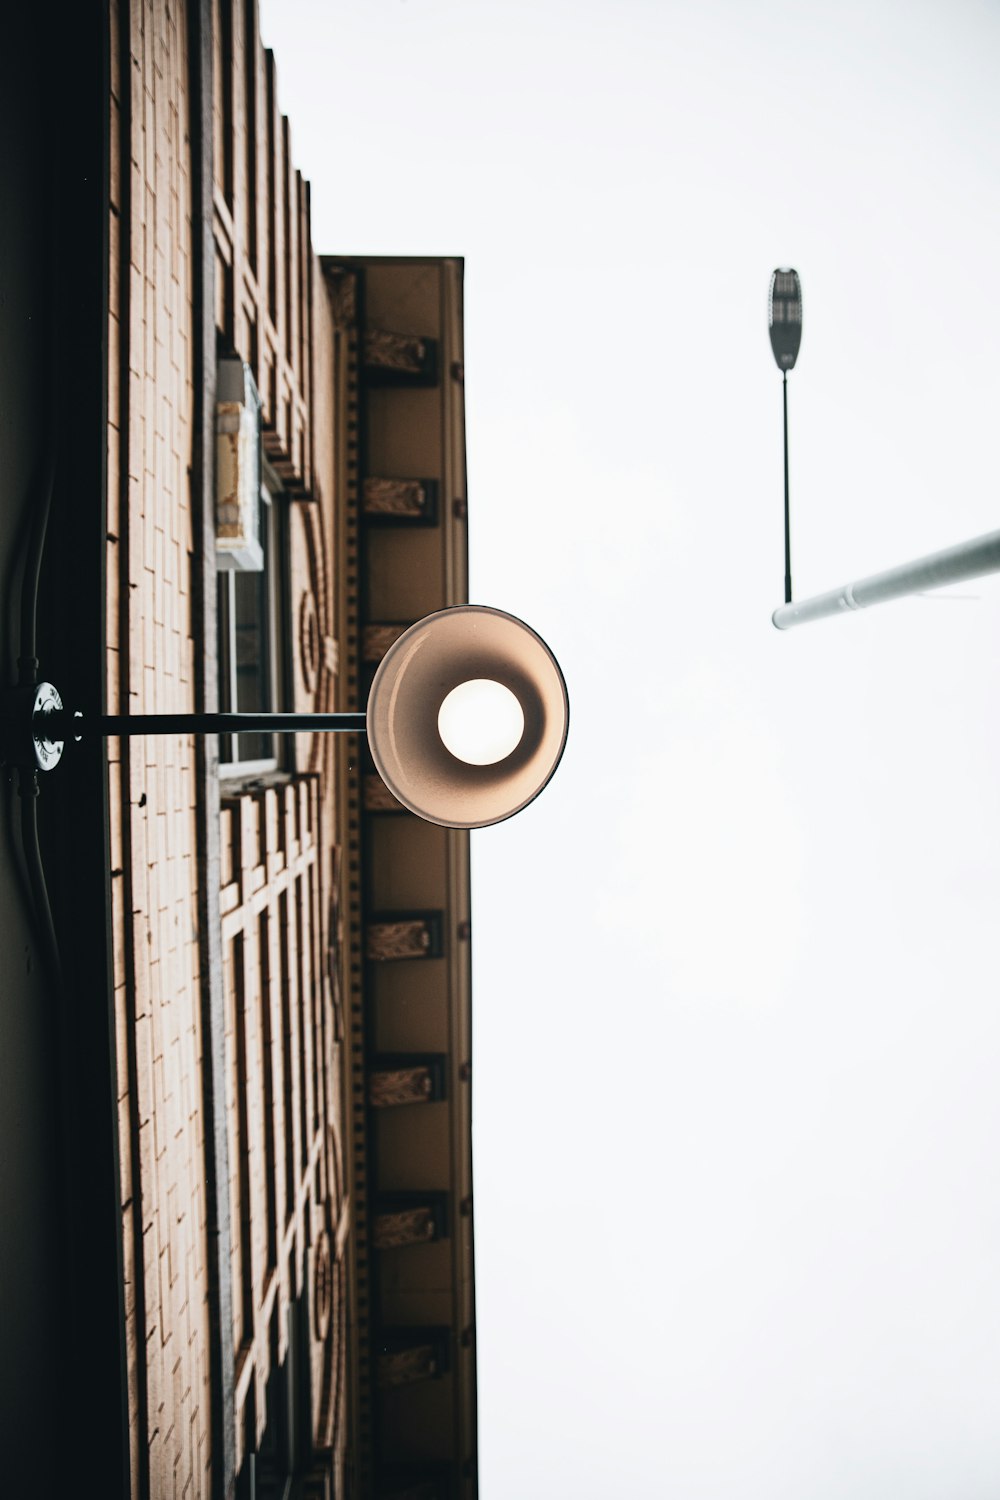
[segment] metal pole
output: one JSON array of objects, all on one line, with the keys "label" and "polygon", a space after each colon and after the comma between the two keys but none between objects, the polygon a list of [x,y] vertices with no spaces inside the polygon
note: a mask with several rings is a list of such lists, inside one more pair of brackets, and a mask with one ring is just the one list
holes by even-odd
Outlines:
[{"label": "metal pole", "polygon": [[75,716],[69,710],[56,710],[38,716],[35,721],[36,731],[43,724],[47,738],[54,740],[91,736],[126,736],[137,735],[324,732],[365,733],[367,716],[362,712],[319,714],[272,713],[156,714]]},{"label": "metal pole", "polygon": [[792,588],[790,542],[789,470],[788,449],[787,369],[783,373],[784,460],[784,526],[785,548],[785,604],[789,604],[792,599]]},{"label": "metal pole", "polygon": [[781,630],[829,616],[860,609],[918,592],[1000,571],[1000,531],[996,531],[803,601],[787,603],[773,612],[772,623]]}]

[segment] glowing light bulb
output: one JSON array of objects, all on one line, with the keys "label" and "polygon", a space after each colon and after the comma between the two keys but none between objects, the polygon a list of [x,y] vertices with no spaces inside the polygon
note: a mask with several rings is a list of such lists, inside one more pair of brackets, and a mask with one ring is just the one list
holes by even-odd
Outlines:
[{"label": "glowing light bulb", "polygon": [[441,705],[438,716],[438,729],[442,742],[455,757],[471,765],[490,765],[505,759],[520,743],[524,730],[524,714],[518,699],[508,688],[493,680],[482,678],[465,681],[448,693]]}]

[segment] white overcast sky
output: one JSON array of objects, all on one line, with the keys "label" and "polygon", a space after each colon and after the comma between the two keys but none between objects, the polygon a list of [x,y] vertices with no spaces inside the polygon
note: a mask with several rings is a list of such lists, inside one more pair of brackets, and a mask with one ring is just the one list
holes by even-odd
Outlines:
[{"label": "white overcast sky", "polygon": [[543,796],[515,820],[473,835],[476,1215],[481,1488],[485,1500],[600,1500],[620,1494],[692,1500],[993,1500],[1000,1494],[1000,1010],[996,959],[1000,866],[999,578],[779,635],[769,622],[782,590],[781,381],[766,338],[766,290],[774,266],[795,265],[805,292],[802,354],[789,382],[794,580],[802,597],[999,526],[1000,3],[761,2],[262,0],[262,36],[274,50],[297,163],[312,181],[314,241],[319,251],[464,255],[472,598],[523,616],[552,644],[569,681],[573,725],[563,765]]}]

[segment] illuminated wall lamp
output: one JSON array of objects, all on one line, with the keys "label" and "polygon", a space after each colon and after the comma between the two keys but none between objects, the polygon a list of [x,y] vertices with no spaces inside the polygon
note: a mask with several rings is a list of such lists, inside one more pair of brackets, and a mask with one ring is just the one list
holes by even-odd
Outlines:
[{"label": "illuminated wall lamp", "polygon": [[366,733],[375,765],[391,793],[406,808],[427,821],[449,828],[472,829],[500,822],[526,807],[548,783],[562,756],[568,732],[569,706],[565,683],[556,659],[542,639],[523,622],[495,608],[461,605],[440,611],[417,622],[394,642],[375,673],[365,713],[306,714],[286,713],[151,714],[87,716],[65,708],[59,691],[49,682],[23,686],[3,693],[1,759],[29,771],[52,771],[61,759],[66,741],[92,736],[324,732]]}]

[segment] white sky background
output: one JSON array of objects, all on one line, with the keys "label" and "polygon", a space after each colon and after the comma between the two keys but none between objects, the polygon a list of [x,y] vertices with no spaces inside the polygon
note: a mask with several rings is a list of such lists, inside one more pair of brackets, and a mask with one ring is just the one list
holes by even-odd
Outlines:
[{"label": "white sky background", "polygon": [[999,527],[1000,330],[1000,5],[980,3],[457,3],[444,0],[262,1],[262,33],[274,52],[296,160],[313,183],[313,241],[322,252],[464,254],[472,599],[520,614],[552,644],[569,682],[573,723],[563,766],[538,802],[510,823],[473,835],[476,1214],[481,1487],[485,1500],[638,1495],[683,1500],[994,1500],[1000,1492],[1000,1011],[996,970],[1000,853],[997,679],[1000,578],[949,589],[976,600],[915,599],[779,636],[769,622],[782,590],[781,382],[765,331],[767,281],[775,265],[795,265],[804,287],[803,347],[789,386],[794,581],[800,597]]}]

